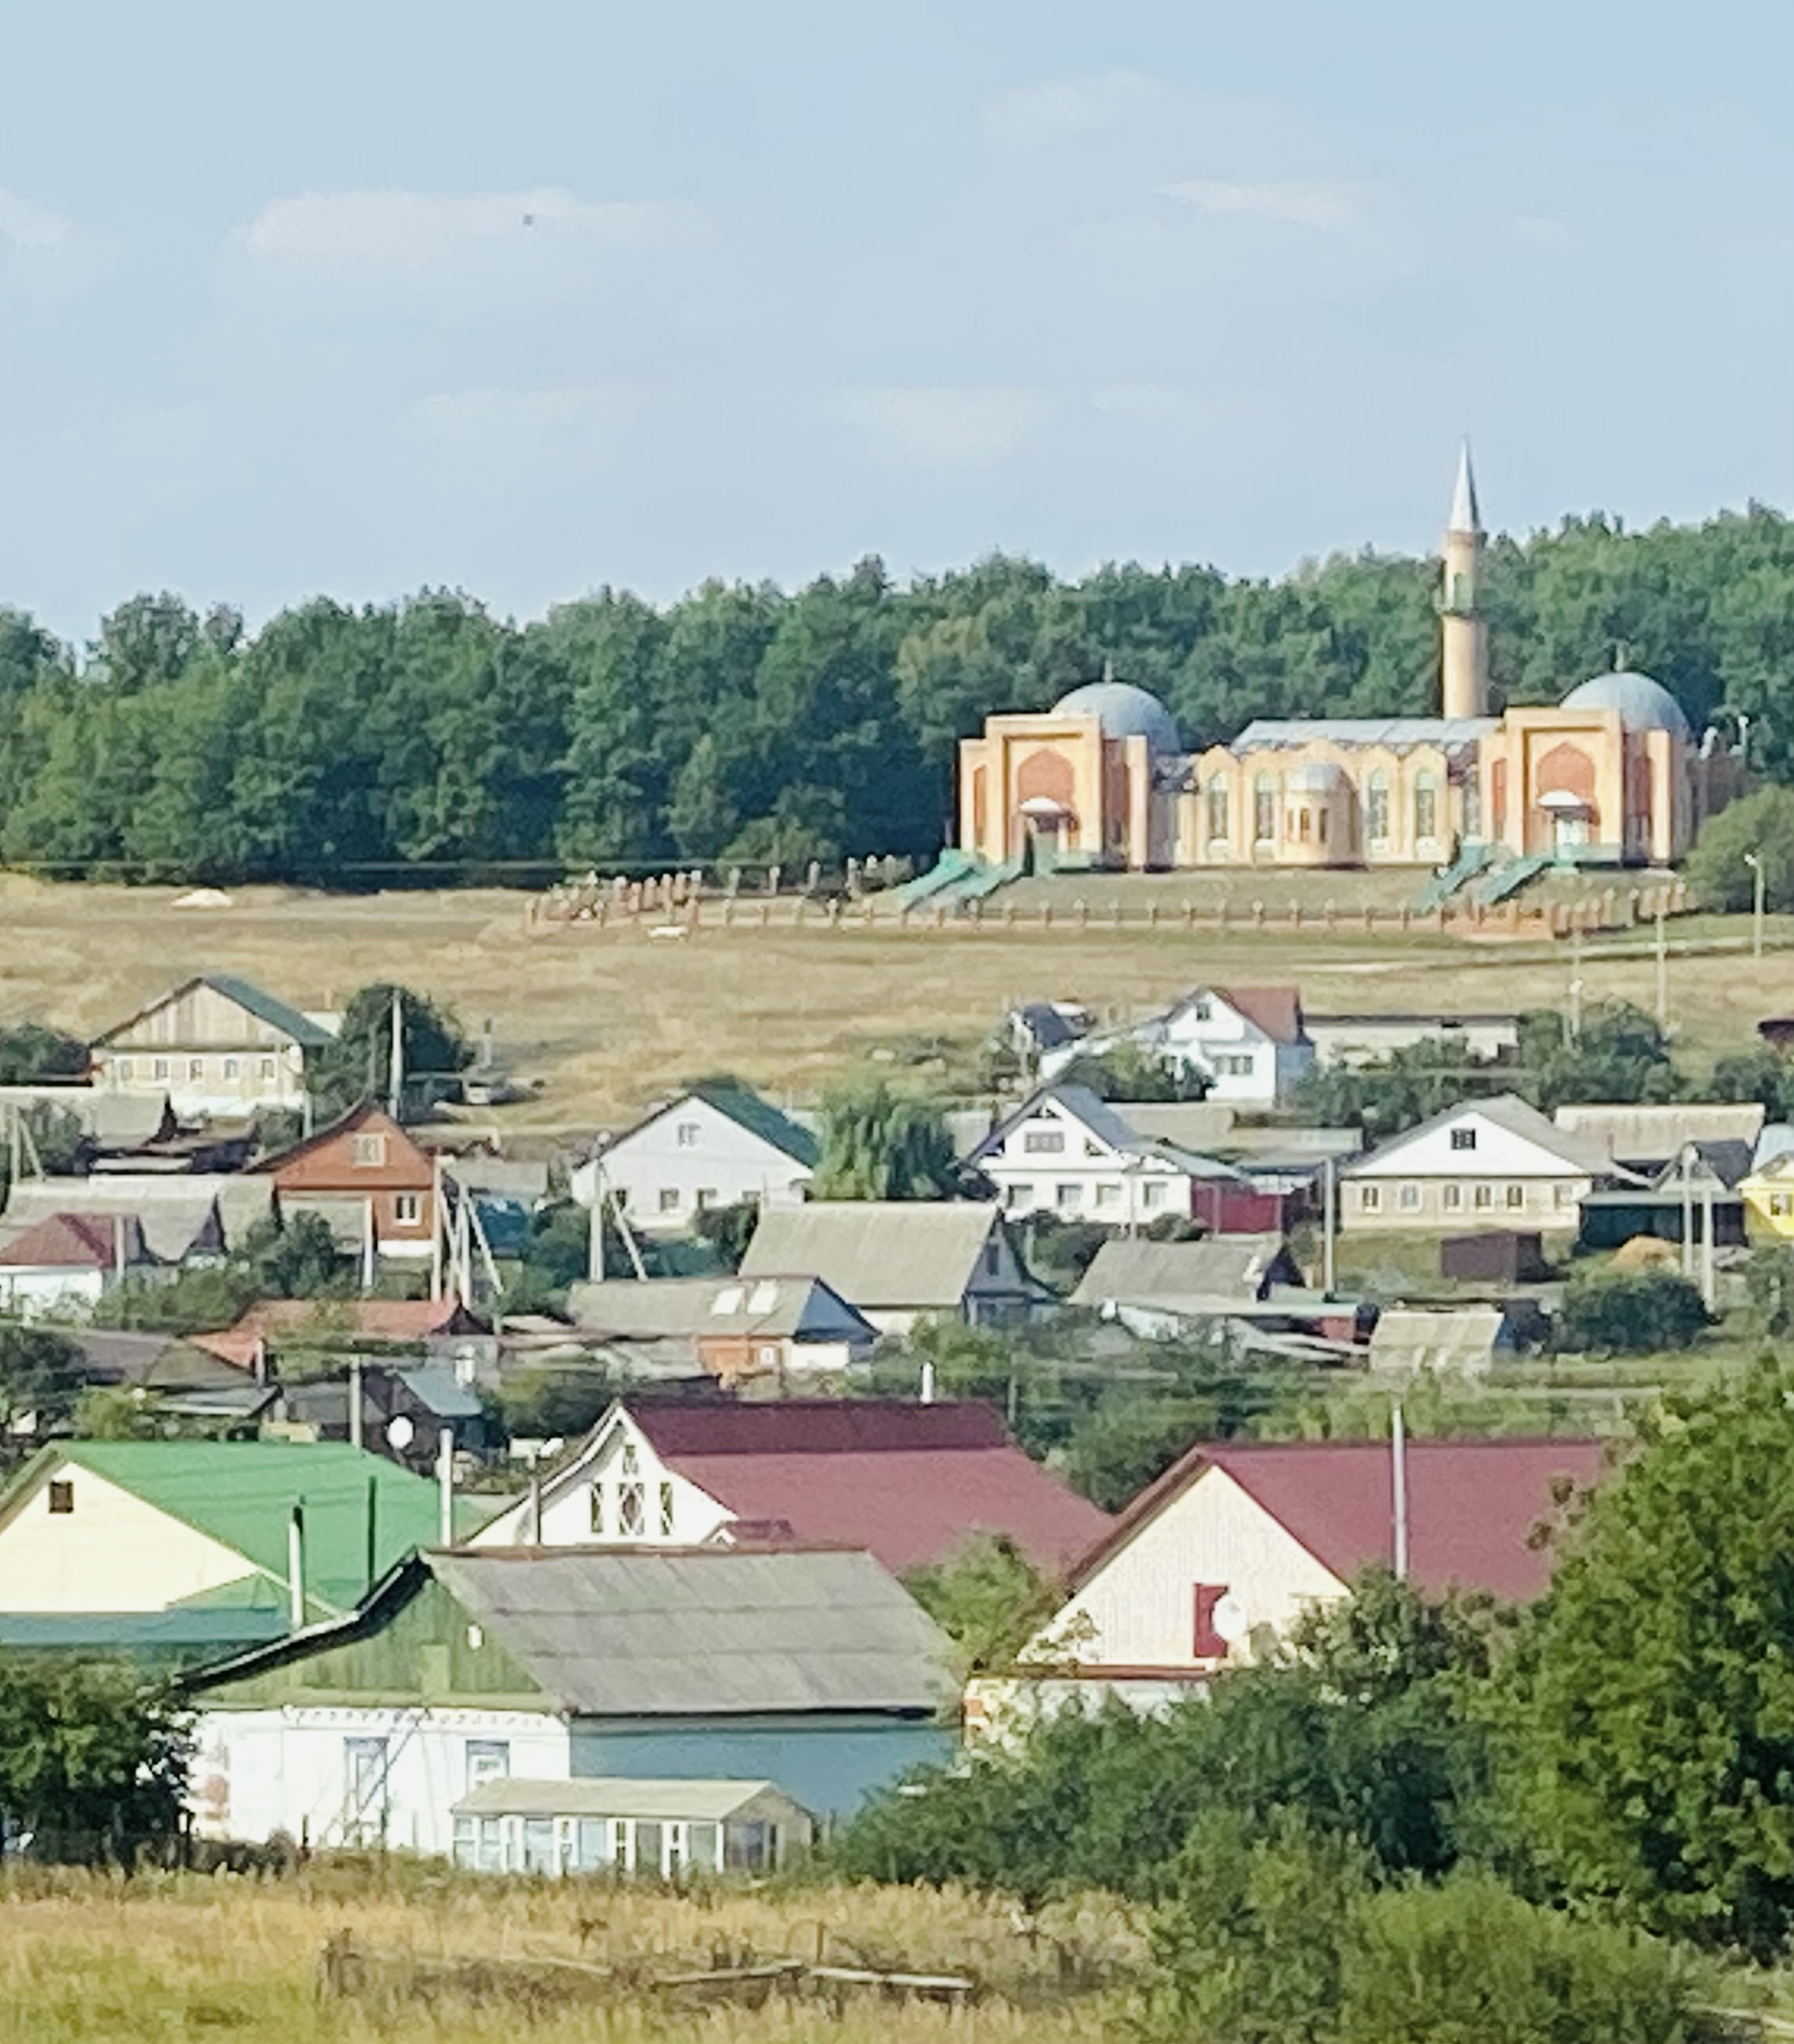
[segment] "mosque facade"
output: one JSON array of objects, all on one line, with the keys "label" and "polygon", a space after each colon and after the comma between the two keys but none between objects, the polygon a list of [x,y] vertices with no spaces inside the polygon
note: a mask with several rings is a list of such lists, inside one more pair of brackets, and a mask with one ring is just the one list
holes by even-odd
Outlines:
[{"label": "mosque facade", "polygon": [[1458,862],[1671,866],[1684,855],[1704,818],[1738,789],[1742,770],[1731,755],[1697,741],[1680,704],[1651,677],[1623,669],[1582,682],[1554,705],[1492,710],[1481,586],[1485,541],[1468,446],[1462,451],[1444,543],[1440,597],[1440,714],[1428,717],[1256,719],[1229,743],[1189,753],[1166,708],[1151,693],[1111,676],[1074,690],[1047,713],[996,715],[960,747],[958,793],[959,848],[984,863],[1033,870],[1449,866]]}]

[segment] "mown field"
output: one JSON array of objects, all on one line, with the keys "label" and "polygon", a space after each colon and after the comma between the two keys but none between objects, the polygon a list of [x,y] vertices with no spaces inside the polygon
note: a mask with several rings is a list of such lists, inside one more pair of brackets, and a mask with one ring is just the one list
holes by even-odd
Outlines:
[{"label": "mown field", "polygon": [[[501,1055],[515,1072],[542,1082],[540,1099],[498,1117],[516,1132],[609,1125],[683,1078],[728,1069],[781,1096],[803,1101],[867,1054],[960,1066],[1007,1003],[1057,996],[1120,1014],[1146,1010],[1197,983],[1296,982],[1316,1012],[1423,1008],[1463,1011],[1565,1003],[1572,966],[1565,944],[1344,928],[1186,930],[1168,912],[1158,927],[1104,927],[1101,914],[1112,898],[1136,903],[1128,882],[1092,881],[1092,922],[899,928],[748,922],[658,939],[639,924],[530,924],[524,896],[495,889],[340,897],[246,889],[225,909],[177,909],[175,890],[52,884],[0,876],[0,1022],[36,1017],[82,1033],[98,1032],[185,974],[207,969],[241,973],[304,1008],[332,1007],[368,980],[394,977],[450,1002],[473,1032],[490,1019]],[[1794,919],[1771,924],[1771,949],[1759,968],[1749,958],[1747,920],[1699,917],[1676,922],[1669,974],[1671,1016],[1696,1056],[1746,1044],[1762,1015],[1794,1011]],[[1587,946],[1581,966],[1585,998],[1655,1001],[1655,970],[1647,932]]]},{"label": "mown field", "polygon": [[[682,1897],[579,1882],[505,1882],[415,1865],[381,1874],[318,1868],[283,1881],[195,1875],[125,1881],[21,1870],[0,1885],[0,2044],[163,2044],[202,2037],[282,2044],[363,2038],[467,2044],[495,2040],[709,2039],[717,2044],[774,2044],[809,2038],[911,2044],[955,2038],[980,2044],[1098,2038],[1127,2012],[1147,1973],[1144,1927],[1139,1915],[1102,1897],[1048,1909],[1036,1924],[1020,1924],[1005,1901],[966,1893],[831,1886]],[[773,1993],[762,2003],[655,1988],[659,1977],[786,1955],[813,1958],[820,1942],[826,1961],[847,1968],[958,1973],[978,1982],[976,1998],[964,2009],[843,1990],[836,1999]],[[317,1961],[326,1939],[347,1929],[363,1953],[413,1964],[371,1968],[364,1991],[346,2000],[319,1996]],[[589,1969],[559,1974],[578,2001],[556,2007],[556,1961]],[[455,1972],[465,1961],[497,1962],[484,1979]]]}]

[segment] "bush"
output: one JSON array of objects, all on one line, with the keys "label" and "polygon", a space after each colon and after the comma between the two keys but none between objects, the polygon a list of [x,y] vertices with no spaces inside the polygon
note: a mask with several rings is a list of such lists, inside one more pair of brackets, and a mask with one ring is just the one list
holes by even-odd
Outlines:
[{"label": "bush", "polygon": [[1761,860],[1766,908],[1777,912],[1794,909],[1794,791],[1783,786],[1767,786],[1730,804],[1704,823],[1685,863],[1689,886],[1708,907],[1733,911],[1750,909],[1754,897],[1755,874],[1745,862],[1747,852]]},{"label": "bush", "polygon": [[1566,1287],[1554,1332],[1554,1346],[1561,1350],[1642,1354],[1685,1349],[1692,1345],[1710,1323],[1699,1289],[1678,1273],[1661,1270],[1624,1272],[1608,1270],[1578,1272]]}]

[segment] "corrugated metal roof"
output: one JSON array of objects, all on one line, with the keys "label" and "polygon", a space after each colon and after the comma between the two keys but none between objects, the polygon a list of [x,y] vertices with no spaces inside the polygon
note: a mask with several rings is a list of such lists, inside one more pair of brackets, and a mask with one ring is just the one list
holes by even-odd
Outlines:
[{"label": "corrugated metal roof", "polygon": [[553,1781],[505,1777],[488,1779],[467,1793],[452,1808],[455,1815],[635,1818],[663,1821],[727,1821],[755,1804],[777,1804],[799,1815],[806,1814],[771,1781],[718,1779],[636,1779],[585,1777]]},{"label": "corrugated metal roof", "polygon": [[1658,1164],[1676,1156],[1686,1143],[1743,1144],[1748,1152],[1763,1134],[1766,1112],[1761,1103],[1694,1102],[1635,1105],[1567,1104],[1557,1108],[1554,1119],[1560,1128],[1600,1145],[1614,1161],[1631,1165]]},{"label": "corrugated metal roof", "polygon": [[26,1108],[44,1105],[54,1112],[74,1115],[86,1135],[102,1149],[132,1149],[143,1147],[173,1133],[175,1124],[166,1093],[114,1093],[87,1085],[20,1085],[0,1086],[0,1106]]},{"label": "corrugated metal roof", "polygon": [[860,1310],[958,1308],[974,1277],[983,1248],[999,1221],[996,1204],[966,1201],[840,1201],[763,1208],[739,1269],[743,1278],[774,1277],[796,1272],[818,1275],[840,1297]]},{"label": "corrugated metal roof", "polygon": [[1471,745],[1500,728],[1500,720],[1492,717],[1446,718],[1428,717],[1347,718],[1303,720],[1262,719],[1253,720],[1228,743],[1227,749],[1239,755],[1258,749],[1289,749],[1327,740],[1354,748],[1385,747],[1398,752],[1431,744],[1450,751]]},{"label": "corrugated metal roof", "polygon": [[569,1289],[568,1308],[577,1325],[628,1339],[760,1334],[772,1338],[794,1335],[807,1325],[820,1326],[831,1339],[846,1339],[870,1344],[877,1331],[820,1279],[812,1276],[764,1276],[750,1280],[735,1274],[687,1278],[576,1281]]},{"label": "corrugated metal roof", "polygon": [[1081,1306],[1097,1306],[1110,1299],[1143,1303],[1155,1298],[1204,1295],[1245,1301],[1260,1297],[1265,1285],[1281,1268],[1287,1276],[1293,1261],[1281,1234],[1218,1237],[1184,1243],[1163,1243],[1137,1238],[1112,1239],[1102,1244],[1072,1295],[1070,1303]]},{"label": "corrugated metal roof", "polygon": [[490,1630],[548,1696],[570,1715],[648,1716],[872,1710],[932,1714],[953,1695],[947,1641],[913,1599],[867,1554],[841,1550],[726,1549],[658,1551],[581,1548],[436,1553],[428,1564],[469,1615]]},{"label": "corrugated metal roof", "polygon": [[[1342,1176],[1372,1175],[1419,1138],[1460,1120],[1477,1117],[1524,1141],[1536,1145],[1575,1171],[1596,1178],[1612,1174],[1616,1167],[1603,1144],[1561,1127],[1521,1097],[1504,1093],[1483,1098],[1466,1100],[1395,1135],[1360,1159],[1346,1165]],[[1473,1174],[1477,1167],[1474,1153],[1466,1153],[1463,1161],[1465,1170]]]}]

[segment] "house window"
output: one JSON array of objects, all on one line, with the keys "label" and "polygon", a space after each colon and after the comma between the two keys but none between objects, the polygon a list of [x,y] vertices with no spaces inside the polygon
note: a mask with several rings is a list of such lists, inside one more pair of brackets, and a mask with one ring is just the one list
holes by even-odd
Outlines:
[{"label": "house window", "polygon": [[1477,1148],[1477,1132],[1474,1127],[1463,1127],[1451,1129],[1450,1138],[1450,1147],[1454,1151],[1472,1151]]},{"label": "house window", "polygon": [[1211,1002],[1206,996],[1200,996],[1193,1002],[1192,1007],[1193,1018],[1197,1022],[1206,1023],[1212,1020],[1212,1012]]},{"label": "house window", "polygon": [[240,1060],[235,1058],[227,1058],[223,1060],[222,1075],[226,1082],[236,1082],[240,1077]]},{"label": "house window", "polygon": [[1095,1189],[1095,1204],[1098,1208],[1113,1208],[1120,1204],[1121,1188],[1117,1181],[1099,1182]]},{"label": "house window", "polygon": [[1029,1128],[1024,1133],[1024,1152],[1032,1154],[1060,1154],[1065,1150],[1065,1132],[1062,1128]]},{"label": "house window", "polygon": [[601,1538],[605,1535],[606,1521],[603,1485],[595,1481],[590,1489],[590,1530],[594,1536]]},{"label": "house window", "polygon": [[1266,843],[1274,841],[1276,832],[1276,783],[1273,776],[1262,773],[1255,779],[1254,790],[1254,834],[1256,843]]},{"label": "house window", "polygon": [[1217,776],[1211,779],[1207,791],[1208,834],[1211,840],[1224,841],[1229,835],[1229,815],[1228,789],[1225,780]]},{"label": "house window", "polygon": [[981,1257],[982,1274],[989,1279],[1000,1276],[1001,1266],[1001,1244],[994,1234],[983,1245]]},{"label": "house window", "polygon": [[1254,1062],[1250,1054],[1220,1054],[1213,1060],[1217,1076],[1239,1078],[1250,1078],[1254,1073]]},{"label": "house window", "polygon": [[167,1081],[170,1076],[170,1062],[167,1058],[157,1058],[153,1061],[152,1076],[156,1080]]},{"label": "house window", "polygon": [[121,1058],[115,1060],[113,1068],[120,1082],[130,1082],[134,1077],[134,1061],[129,1058]]},{"label": "house window", "polygon": [[386,1162],[386,1138],[382,1133],[356,1134],[352,1139],[352,1152],[353,1164],[357,1167],[382,1167]]},{"label": "house window", "polygon": [[1437,783],[1432,774],[1423,771],[1416,776],[1414,790],[1415,836],[1419,841],[1435,837],[1437,832]]},{"label": "house window", "polygon": [[1024,1208],[1033,1203],[1035,1189],[1031,1182],[1012,1181],[1005,1189],[1005,1204],[1011,1209]]},{"label": "house window", "polygon": [[194,1057],[187,1060],[186,1074],[189,1081],[202,1081],[205,1075],[205,1059],[202,1057]]},{"label": "house window", "polygon": [[65,1516],[72,1514],[74,1508],[73,1481],[67,1480],[52,1480],[48,1486],[48,1510],[51,1515]]},{"label": "house window", "polygon": [[1569,1185],[1560,1182],[1554,1186],[1554,1204],[1559,1209],[1568,1208],[1573,1202],[1573,1189]]},{"label": "house window", "polygon": [[698,1147],[700,1137],[700,1124],[694,1121],[686,1121],[677,1124],[675,1128],[675,1146],[684,1150]]},{"label": "house window", "polygon": [[678,1212],[680,1203],[680,1195],[677,1188],[662,1187],[659,1191],[658,1201],[659,1211],[663,1214]]},{"label": "house window", "polygon": [[1505,1195],[1506,1205],[1511,1209],[1522,1208],[1525,1204],[1525,1188],[1520,1184],[1510,1183],[1506,1186]]},{"label": "house window", "polygon": [[1477,1208],[1491,1208],[1494,1203],[1494,1187],[1489,1184],[1481,1183],[1473,1187],[1473,1204]]},{"label": "house window", "polygon": [[658,1487],[659,1528],[662,1538],[671,1538],[674,1527],[674,1486],[670,1481],[662,1481]]},{"label": "house window", "polygon": [[1162,1206],[1164,1202],[1166,1188],[1162,1183],[1147,1181],[1142,1185],[1142,1204],[1149,1208]]},{"label": "house window", "polygon": [[1062,1210],[1074,1209],[1081,1204],[1082,1187],[1077,1181],[1060,1183],[1055,1189],[1055,1205]]},{"label": "house window", "polygon": [[353,1844],[375,1843],[384,1836],[389,1767],[389,1741],[383,1736],[347,1737],[344,1742],[348,1821],[344,1826],[345,1842]]},{"label": "house window", "polygon": [[259,1060],[258,1075],[261,1081],[271,1083],[276,1077],[276,1060],[271,1057],[263,1057]]},{"label": "house window", "polygon": [[1367,1212],[1378,1211],[1381,1207],[1381,1188],[1374,1185],[1365,1185],[1360,1189],[1360,1203],[1362,1209]]},{"label": "house window", "polygon": [[704,1212],[718,1204],[718,1194],[716,1189],[699,1188],[694,1194],[694,1204],[697,1211]]},{"label": "house window", "polygon": [[471,1792],[488,1780],[508,1777],[510,1772],[510,1744],[505,1740],[467,1739],[464,1747],[466,1790]]},{"label": "house window", "polygon": [[1388,840],[1390,811],[1389,779],[1385,772],[1377,769],[1369,778],[1366,803],[1366,832],[1369,841],[1374,844],[1382,843]]},{"label": "house window", "polygon": [[1412,1211],[1418,1208],[1421,1204],[1421,1189],[1418,1182],[1405,1181],[1399,1187],[1398,1204],[1403,1209]]},{"label": "house window", "polygon": [[638,1480],[624,1482],[618,1486],[617,1531],[620,1536],[625,1538],[640,1538],[646,1532],[646,1505],[645,1485]]},{"label": "house window", "polygon": [[398,1225],[414,1226],[420,1223],[421,1216],[421,1196],[416,1193],[398,1193],[394,1199],[394,1218]]},{"label": "house window", "polygon": [[1199,1660],[1224,1659],[1228,1651],[1228,1643],[1215,1627],[1216,1611],[1227,1595],[1227,1586],[1200,1583],[1193,1585],[1193,1657]]},{"label": "house window", "polygon": [[1442,1204],[1447,1210],[1461,1210],[1462,1204],[1462,1188],[1458,1183],[1446,1183],[1442,1189]]}]

